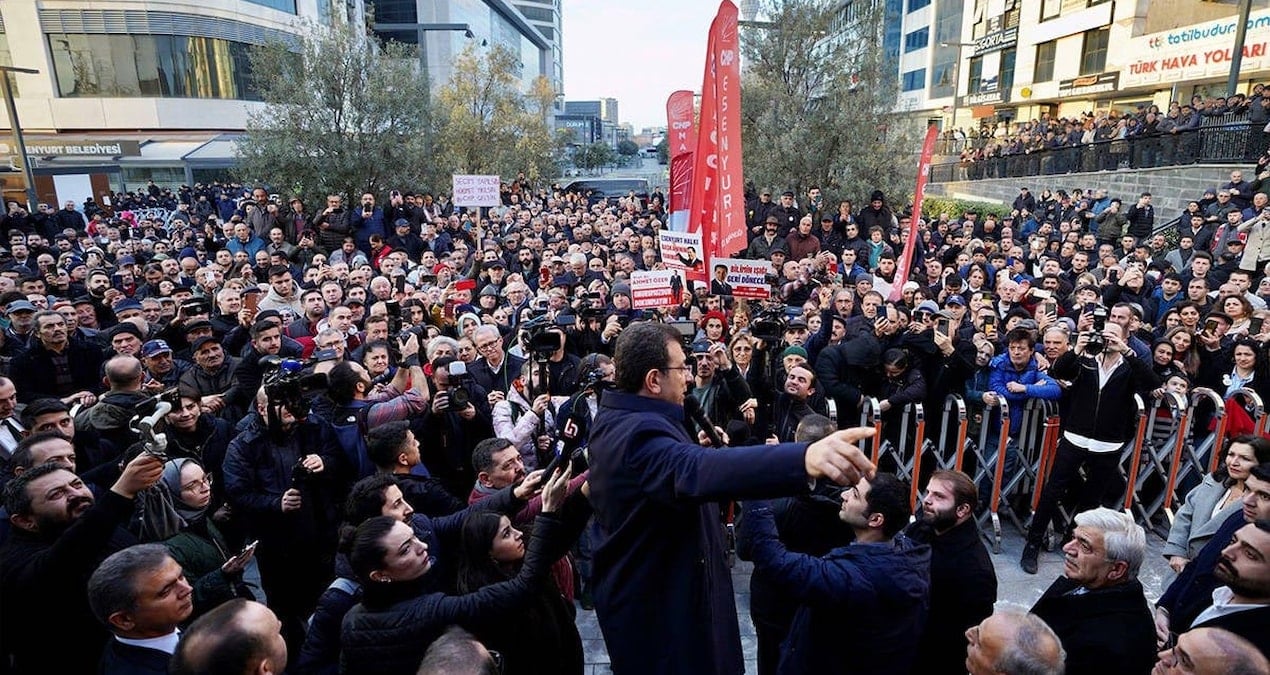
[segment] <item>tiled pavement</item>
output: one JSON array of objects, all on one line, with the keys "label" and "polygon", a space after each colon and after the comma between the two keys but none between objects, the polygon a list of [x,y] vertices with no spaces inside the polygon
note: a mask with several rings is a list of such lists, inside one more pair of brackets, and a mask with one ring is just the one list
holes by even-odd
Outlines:
[{"label": "tiled pavement", "polygon": [[[992,556],[997,571],[999,588],[998,599],[1029,607],[1038,599],[1049,584],[1062,573],[1062,554],[1058,551],[1041,553],[1039,574],[1033,576],[1023,573],[1017,564],[1023,547],[1023,537],[1007,525],[1004,532],[1003,553]],[[754,629],[749,617],[749,579],[751,564],[738,560],[733,570],[733,581],[740,624],[740,632],[747,673],[756,673]],[[594,611],[579,611],[576,622],[583,642],[588,675],[601,675],[610,673],[609,660]],[[1173,576],[1160,553],[1163,542],[1155,535],[1147,535],[1148,551],[1140,576],[1150,600],[1156,599]]]}]

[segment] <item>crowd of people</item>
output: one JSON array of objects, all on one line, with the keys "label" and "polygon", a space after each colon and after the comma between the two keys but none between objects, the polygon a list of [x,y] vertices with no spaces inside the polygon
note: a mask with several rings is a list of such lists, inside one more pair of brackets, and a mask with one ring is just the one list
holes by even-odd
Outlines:
[{"label": "crowd of people", "polygon": [[990,123],[970,130],[952,129],[941,134],[940,153],[957,157],[957,180],[1112,170],[1122,167],[1143,168],[1192,163],[1201,158],[1202,130],[1206,127],[1222,135],[1220,158],[1252,157],[1266,145],[1266,127],[1270,120],[1270,97],[1266,96],[1263,85],[1257,84],[1251,96],[1205,97],[1197,94],[1186,102],[1172,101],[1165,111],[1155,104],[1141,103],[1132,111],[1106,110],[1062,118],[1045,113],[1033,120]]},{"label": "crowd of people", "polygon": [[[595,611],[616,673],[738,673],[744,668],[728,555],[753,560],[751,603],[761,673],[1028,673],[1265,672],[1270,602],[1270,443],[1256,436],[1246,391],[1270,398],[1270,207],[1257,166],[1253,184],[1238,174],[1189,206],[1175,238],[1158,232],[1150,194],[1114,196],[1101,189],[1021,191],[1008,217],[937,213],[909,239],[912,212],[875,190],[861,209],[844,200],[830,211],[823,193],[749,191],[745,257],[772,263],[770,300],[732,298],[727,281],[689,283],[674,306],[633,308],[631,274],[666,267],[657,244],[666,209],[662,193],[605,200],[513,179],[498,208],[465,210],[429,193],[330,195],[318,207],[238,184],[157,187],[31,212],[12,202],[0,223],[0,469],[5,517],[0,525],[0,673],[583,673],[577,611]],[[924,403],[933,424],[949,394],[964,397],[984,425],[1001,427],[1000,402],[1054,401],[1062,412],[1062,436],[1019,563],[1034,575],[1049,531],[1063,538],[1064,571],[1032,609],[997,606],[997,577],[977,526],[985,488],[960,470],[906,472],[860,450],[873,428],[852,428],[876,399],[886,442],[901,446],[908,404]],[[1147,548],[1142,524],[1124,514],[1120,451],[1134,440],[1133,397],[1152,401],[1205,386],[1228,401],[1220,471],[1191,486],[1165,549],[1179,577],[1152,609],[1137,578]],[[1011,417],[998,462],[1018,462],[1018,417]]]}]

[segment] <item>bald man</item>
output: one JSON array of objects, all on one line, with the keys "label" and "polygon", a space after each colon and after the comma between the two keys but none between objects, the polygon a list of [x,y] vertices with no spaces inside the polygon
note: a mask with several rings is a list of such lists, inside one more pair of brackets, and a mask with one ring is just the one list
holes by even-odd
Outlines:
[{"label": "bald man", "polygon": [[1217,628],[1196,628],[1177,637],[1176,645],[1159,652],[1157,663],[1152,671],[1153,675],[1270,675],[1270,662],[1251,642],[1231,632]]},{"label": "bald man", "polygon": [[1063,675],[1066,654],[1056,634],[1041,618],[1020,608],[1003,606],[976,626],[966,630],[967,647],[966,670],[971,675]]}]

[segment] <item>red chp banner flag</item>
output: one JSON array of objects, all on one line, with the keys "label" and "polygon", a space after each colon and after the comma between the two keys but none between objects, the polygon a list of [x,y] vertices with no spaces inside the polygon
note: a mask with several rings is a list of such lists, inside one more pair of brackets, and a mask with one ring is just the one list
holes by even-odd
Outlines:
[{"label": "red chp banner flag", "polygon": [[917,175],[913,211],[903,253],[898,263],[889,301],[901,301],[903,286],[909,276],[916,249],[919,244],[918,227],[926,185],[938,131],[937,127],[933,124],[928,127],[922,148]]},{"label": "red chp banner flag", "polygon": [[688,232],[702,232],[704,253],[707,258],[728,257],[745,247],[745,207],[743,191],[740,115],[740,60],[738,36],[738,10],[731,0],[723,0],[709,32],[697,146],[693,157],[694,163]]},{"label": "red chp banner flag", "polygon": [[672,92],[667,101],[667,140],[670,168],[670,184],[668,229],[680,232],[686,231],[691,205],[690,201],[693,172],[693,156],[697,143],[697,136],[694,109],[694,92],[686,90]]}]

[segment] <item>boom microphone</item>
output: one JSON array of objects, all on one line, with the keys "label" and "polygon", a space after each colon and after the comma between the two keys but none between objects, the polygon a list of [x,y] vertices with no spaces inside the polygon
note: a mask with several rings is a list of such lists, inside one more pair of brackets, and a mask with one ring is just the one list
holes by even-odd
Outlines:
[{"label": "boom microphone", "polygon": [[700,402],[694,395],[689,394],[685,396],[683,405],[685,413],[704,431],[715,448],[722,448],[726,446],[718,432],[707,416]]}]

